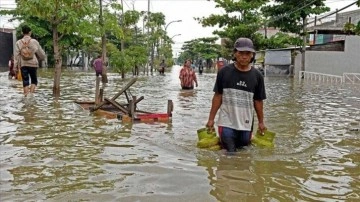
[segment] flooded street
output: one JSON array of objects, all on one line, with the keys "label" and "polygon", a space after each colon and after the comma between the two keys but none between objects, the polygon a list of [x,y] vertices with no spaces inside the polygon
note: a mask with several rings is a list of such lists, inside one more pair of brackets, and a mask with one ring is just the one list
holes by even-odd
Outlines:
[{"label": "flooded street", "polygon": [[[146,97],[137,105],[141,110],[166,113],[168,99],[173,100],[174,106],[173,117],[170,123],[148,123],[124,124],[118,120],[94,116],[73,102],[82,98],[94,99],[95,89],[95,73],[72,70],[64,70],[62,75],[60,100],[55,102],[52,96],[53,70],[39,69],[39,83],[37,92],[33,98],[24,98],[22,94],[22,82],[7,79],[7,72],[0,72],[0,190],[0,201],[179,201],[356,201],[360,201],[360,85],[335,84],[301,81],[278,77],[265,78],[265,82],[268,98],[265,102],[265,123],[269,130],[276,132],[275,148],[269,149],[250,146],[232,156],[226,156],[222,150],[216,152],[198,149],[196,129],[203,128],[207,121],[216,74],[210,73],[198,75],[199,87],[192,91],[181,91],[178,76],[181,67],[175,66],[163,76],[140,76],[137,81],[130,89],[132,95]],[[118,74],[110,73],[108,86],[105,90],[105,97],[112,98],[132,77],[122,80]]]}]

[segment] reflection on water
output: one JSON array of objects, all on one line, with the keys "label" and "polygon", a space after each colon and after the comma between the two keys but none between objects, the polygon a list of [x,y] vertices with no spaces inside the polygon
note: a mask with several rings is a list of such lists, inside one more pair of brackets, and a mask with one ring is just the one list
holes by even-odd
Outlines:
[{"label": "reflection on water", "polygon": [[[178,75],[180,67],[176,66],[164,76],[139,77],[138,81],[131,87],[131,95],[146,97],[138,104],[139,108],[146,111],[165,112],[168,98],[174,101],[173,121],[169,123],[152,123],[124,124],[117,120],[110,120],[93,115],[77,106],[73,101],[80,98],[93,99],[95,90],[94,73],[74,70],[64,70],[61,83],[61,99],[55,102],[52,97],[53,74],[51,70],[39,70],[39,88],[34,97],[23,98],[21,82],[8,80],[6,72],[0,73],[0,110],[0,175],[1,201],[78,201],[82,200],[95,201],[168,201],[173,200],[186,201],[360,201],[360,175],[358,166],[360,162],[360,132],[355,129],[360,129],[360,90],[357,86],[302,82],[286,78],[265,78],[268,98],[265,105],[266,126],[277,133],[274,149],[262,149],[250,146],[232,156],[226,156],[222,151],[212,152],[196,148],[197,139],[196,130],[204,126],[207,120],[213,93],[212,90],[216,75],[212,73],[198,75],[199,87],[194,90],[180,90]],[[116,74],[109,74],[109,84],[105,91],[105,97],[111,97],[132,78],[123,80]]]}]

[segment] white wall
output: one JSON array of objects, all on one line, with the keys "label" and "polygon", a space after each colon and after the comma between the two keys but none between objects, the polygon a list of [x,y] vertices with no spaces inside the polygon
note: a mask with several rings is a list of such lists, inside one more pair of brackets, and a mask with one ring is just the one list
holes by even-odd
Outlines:
[{"label": "white wall", "polygon": [[[346,36],[345,43],[345,48],[344,52],[330,51],[306,51],[305,67],[305,71],[312,72],[327,74],[338,75],[342,76],[343,72],[354,73],[360,73],[360,36]],[[297,76],[299,71],[301,67],[301,53],[296,58],[295,72]]]}]

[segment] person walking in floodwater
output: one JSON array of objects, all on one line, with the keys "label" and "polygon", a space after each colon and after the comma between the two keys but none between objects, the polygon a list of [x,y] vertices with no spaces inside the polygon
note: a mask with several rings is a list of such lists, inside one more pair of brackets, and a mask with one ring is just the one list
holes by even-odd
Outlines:
[{"label": "person walking in floodwater", "polygon": [[166,66],[164,58],[161,63],[159,65],[159,69],[158,70],[160,74],[160,75],[164,75],[165,70]]},{"label": "person walking in floodwater", "polygon": [[37,70],[39,66],[39,61],[44,60],[46,56],[44,51],[37,40],[30,37],[32,33],[30,27],[25,24],[22,28],[23,38],[17,41],[15,47],[15,53],[14,64],[15,68],[20,68],[23,85],[23,90],[25,98],[29,93],[34,93],[36,87],[38,83],[37,74]]},{"label": "person walking in floodwater", "polygon": [[95,70],[96,74],[96,77],[100,76],[101,75],[102,75],[103,68],[103,64],[102,57],[103,56],[99,55],[98,56],[93,62],[93,66]]},{"label": "person walking in floodwater", "polygon": [[8,74],[9,79],[15,78],[16,80],[17,71],[14,64],[14,56],[12,55],[8,63],[9,71],[9,76]]},{"label": "person walking in floodwater", "polygon": [[214,88],[214,94],[208,120],[206,127],[210,129],[214,129],[214,121],[217,111],[220,109],[218,124],[219,135],[223,148],[230,152],[235,152],[237,149],[250,144],[253,127],[254,108],[256,112],[258,120],[258,128],[262,134],[266,128],[264,123],[263,106],[263,101],[266,97],[263,75],[258,70],[251,66],[251,62],[253,59],[255,52],[253,42],[247,38],[240,38],[235,42],[233,51],[234,57],[234,63],[221,68],[217,75],[216,82]]},{"label": "person walking in floodwater", "polygon": [[191,64],[191,59],[190,61],[189,59],[185,61],[183,67],[180,71],[180,73],[179,77],[182,89],[185,90],[194,89],[194,82],[196,85],[197,88],[198,86],[198,84],[196,75],[194,70],[192,69]]}]

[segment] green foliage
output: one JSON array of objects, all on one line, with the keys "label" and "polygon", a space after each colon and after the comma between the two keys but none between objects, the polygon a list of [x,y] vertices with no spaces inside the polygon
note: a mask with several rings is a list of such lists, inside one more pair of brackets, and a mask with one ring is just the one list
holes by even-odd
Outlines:
[{"label": "green foliage", "polygon": [[355,33],[356,35],[360,35],[360,20],[357,24],[357,25],[355,29]]},{"label": "green foliage", "polygon": [[132,25],[134,25],[139,21],[141,14],[137,11],[129,10],[131,11],[126,11],[124,14],[124,26],[128,27]]},{"label": "green foliage", "polygon": [[[353,34],[358,30],[356,30],[357,28],[358,27],[353,24],[349,22],[348,22],[344,25],[343,30],[346,34]],[[359,26],[359,23],[358,24]]]},{"label": "green foliage", "polygon": [[108,44],[107,47],[109,54],[109,60],[112,67],[115,71],[116,72],[120,73],[120,74],[128,72],[136,65],[142,64],[146,63],[147,57],[147,52],[145,47],[141,46],[132,46],[129,48],[124,50],[124,52],[119,51],[116,46],[112,44]]},{"label": "green foliage", "polygon": [[325,0],[301,0],[303,1],[295,0],[274,0],[275,4],[265,6],[261,9],[265,17],[269,18],[267,25],[271,27],[275,27],[280,28],[280,30],[284,32],[288,32],[300,34],[302,29],[302,24],[303,19],[311,15],[317,15],[325,12],[331,10],[325,6]]},{"label": "green foliage", "polygon": [[215,58],[220,57],[221,53],[221,46],[218,44],[216,44],[217,37],[209,37],[207,38],[200,38],[185,42],[182,48],[183,51],[180,56],[180,62],[183,62],[187,59],[191,59],[194,61],[200,58],[205,59],[211,59]]},{"label": "green foliage", "polygon": [[[53,36],[53,30],[55,29],[58,34],[58,45],[61,52],[64,50],[76,50],[89,49],[88,47],[95,43],[95,39],[100,37],[104,31],[112,34],[119,38],[122,37],[122,32],[120,27],[118,24],[117,16],[111,13],[109,9],[105,8],[103,13],[105,21],[104,22],[104,29],[103,31],[99,25],[99,21],[98,17],[99,9],[98,1],[94,0],[56,0],[19,0],[17,3],[17,9],[7,12],[15,17],[14,18],[23,22],[23,24],[28,24],[33,29],[34,37],[38,37],[40,44],[48,50],[53,50],[54,43]],[[108,4],[113,8],[121,8],[118,4],[114,3]]]},{"label": "green foliage", "polygon": [[222,38],[226,38],[231,42],[227,44],[228,51],[232,52],[232,47],[237,38],[242,37],[247,37],[252,39],[256,47],[260,48],[258,38],[255,33],[262,27],[261,21],[262,21],[260,12],[259,11],[264,4],[268,2],[268,0],[243,0],[239,1],[225,0],[214,0],[217,3],[216,7],[220,7],[224,9],[227,13],[221,15],[217,15],[213,14],[208,17],[198,18],[194,18],[197,20],[204,26],[214,26],[218,25],[223,30],[217,30],[213,32]]},{"label": "green foliage", "polygon": [[279,33],[276,34],[272,36],[268,39],[264,39],[263,42],[262,46],[267,49],[285,48],[288,47],[296,45],[294,46],[301,46],[302,44],[302,39],[299,37],[294,36],[290,36],[289,34],[279,32]]}]

